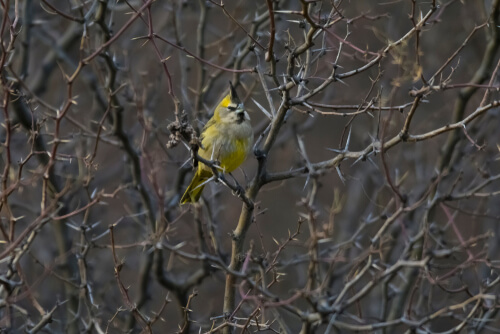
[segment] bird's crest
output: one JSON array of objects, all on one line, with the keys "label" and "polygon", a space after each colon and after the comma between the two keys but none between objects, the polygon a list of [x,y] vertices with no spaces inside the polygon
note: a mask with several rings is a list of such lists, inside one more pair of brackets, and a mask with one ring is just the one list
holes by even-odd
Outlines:
[{"label": "bird's crest", "polygon": [[230,83],[229,95],[228,93],[222,101],[221,100],[220,106],[227,108],[231,106],[236,107],[241,104],[241,100],[240,100],[234,87],[230,80],[229,85]]}]

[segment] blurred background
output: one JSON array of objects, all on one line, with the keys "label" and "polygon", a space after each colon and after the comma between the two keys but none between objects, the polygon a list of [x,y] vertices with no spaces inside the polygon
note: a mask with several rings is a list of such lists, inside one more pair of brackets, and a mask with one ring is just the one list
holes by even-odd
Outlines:
[{"label": "blurred background", "polygon": [[[2,76],[1,151],[1,255],[0,326],[5,332],[96,333],[188,333],[233,332],[320,333],[378,332],[382,333],[499,332],[498,302],[500,159],[498,92],[499,1],[495,1],[242,1],[104,1],[4,0],[2,4],[1,51]],[[257,150],[262,148],[273,124],[281,125],[265,161],[265,173],[276,176],[274,182],[263,182],[252,200],[255,204],[237,272],[234,312],[223,312],[229,263],[236,255],[230,244],[245,203],[222,182],[210,182],[198,204],[179,206],[179,201],[193,174],[189,135],[199,133],[228,89],[231,80],[252,119]],[[232,175],[245,190],[257,180],[258,159],[252,154]]]}]

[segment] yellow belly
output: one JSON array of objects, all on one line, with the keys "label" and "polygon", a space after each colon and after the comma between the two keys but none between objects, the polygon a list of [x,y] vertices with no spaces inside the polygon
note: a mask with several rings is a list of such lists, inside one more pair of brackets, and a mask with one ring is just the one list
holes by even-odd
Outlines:
[{"label": "yellow belly", "polygon": [[248,152],[249,139],[238,139],[234,140],[231,148],[223,155],[221,153],[220,161],[222,169],[223,167],[227,172],[231,172],[240,166],[246,159]]},{"label": "yellow belly", "polygon": [[[199,151],[200,156],[208,160],[218,160],[222,169],[223,167],[224,172],[232,172],[243,163],[247,156],[251,144],[250,139],[242,138],[236,138],[238,139],[224,140],[218,140],[211,143],[214,145],[204,145],[204,148]],[[209,168],[203,165],[204,170]],[[206,144],[204,140],[202,144]]]}]

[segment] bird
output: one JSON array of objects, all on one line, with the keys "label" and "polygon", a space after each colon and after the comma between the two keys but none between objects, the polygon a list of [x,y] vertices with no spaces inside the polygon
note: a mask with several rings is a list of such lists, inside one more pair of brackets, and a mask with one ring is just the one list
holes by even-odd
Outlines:
[{"label": "bird", "polygon": [[[204,127],[200,136],[201,146],[198,151],[198,155],[203,159],[218,162],[218,167],[222,172],[229,173],[236,169],[244,162],[252,147],[254,137],[249,115],[238,96],[231,82],[229,82],[229,93],[220,101],[215,110],[213,115]],[[212,168],[199,161],[197,169],[189,185],[180,200],[180,204],[193,203],[198,201],[201,196],[203,189],[213,176]]]}]

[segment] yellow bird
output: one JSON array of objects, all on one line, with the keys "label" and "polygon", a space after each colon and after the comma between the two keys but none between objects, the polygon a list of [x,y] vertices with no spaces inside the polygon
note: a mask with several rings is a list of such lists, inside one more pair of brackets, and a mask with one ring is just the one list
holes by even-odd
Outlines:
[{"label": "yellow bird", "polygon": [[[253,142],[253,130],[250,122],[250,118],[237,95],[234,87],[230,84],[229,94],[223,98],[216,108],[212,117],[205,126],[200,137],[201,141],[201,146],[198,152],[199,156],[207,160],[218,161],[222,172],[230,173],[243,163],[251,149]],[[211,168],[200,162],[199,162],[197,170],[180,201],[181,204],[198,201],[204,187],[208,181],[213,175]]]}]

